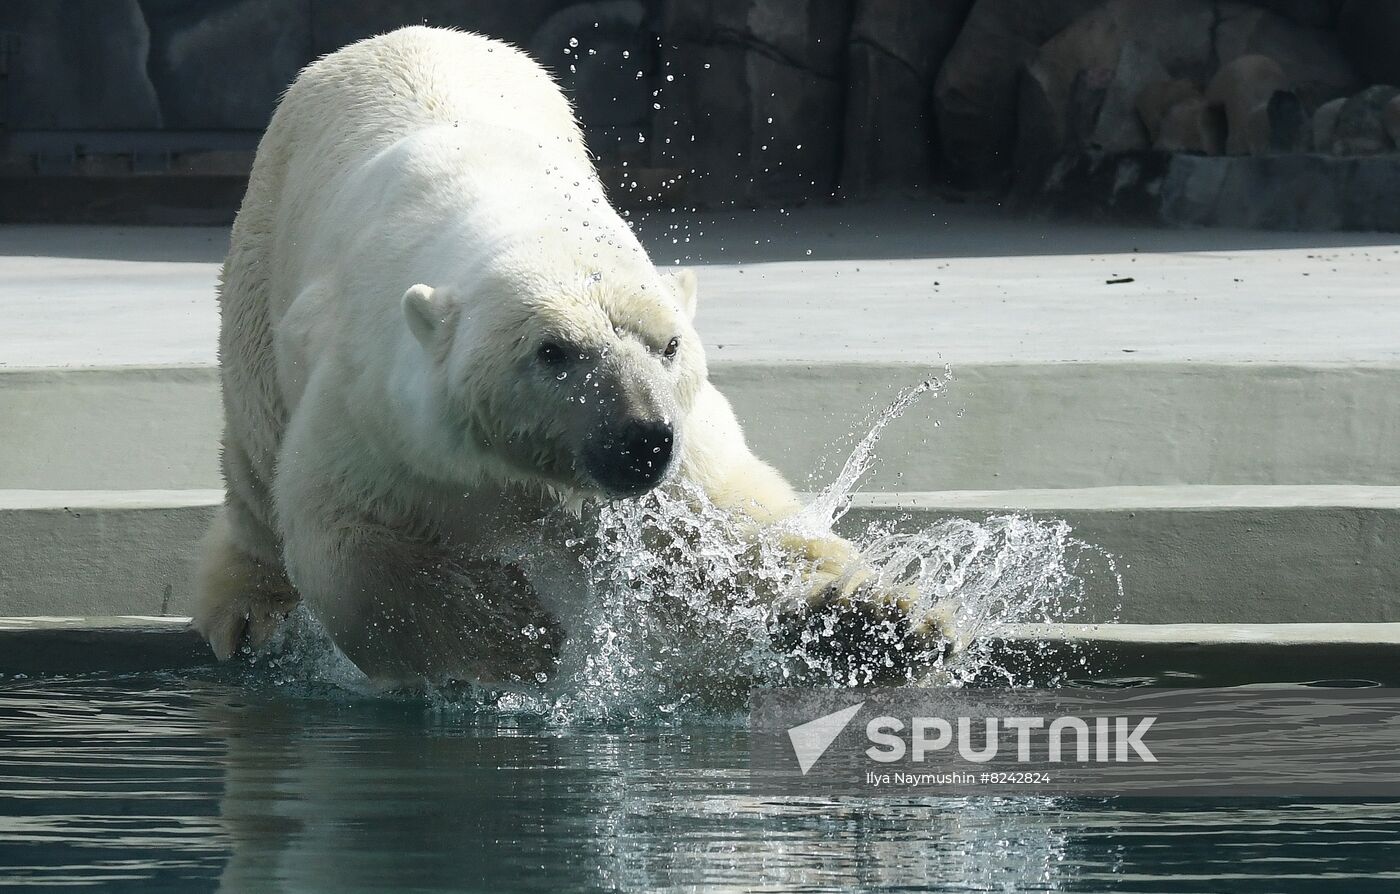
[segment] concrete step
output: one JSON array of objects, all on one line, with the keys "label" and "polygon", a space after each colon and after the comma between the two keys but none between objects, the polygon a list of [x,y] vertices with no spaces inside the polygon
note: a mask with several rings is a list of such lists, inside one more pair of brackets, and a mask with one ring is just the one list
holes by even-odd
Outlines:
[{"label": "concrete step", "polygon": [[[945,396],[927,398],[884,432],[873,488],[920,491],[1196,484],[1335,484],[1400,485],[1400,400],[1400,366],[1182,363],[1013,363],[959,366]],[[217,372],[212,366],[0,370],[0,488],[118,489],[219,487],[218,455],[222,424]],[[712,365],[712,377],[733,403],[755,450],[797,483],[812,487],[823,483],[899,388],[916,384],[931,369],[906,363],[730,362],[720,359]]]},{"label": "concrete step", "polygon": [[[886,431],[877,489],[915,491],[1203,484],[1400,484],[1400,344],[1400,295],[1387,276],[1400,252],[1400,235],[1177,231],[1025,221],[974,206],[915,205],[637,216],[638,228],[658,264],[683,263],[699,267],[698,324],[717,383],[732,399],[757,451],[798,482],[833,466],[895,392],[951,365],[957,378],[944,398],[925,401]],[[123,489],[216,487],[220,415],[215,366],[218,325],[215,286],[229,231],[212,228],[0,227],[0,488]]]},{"label": "concrete step", "polygon": [[154,615],[189,614],[192,566],[199,542],[223,496],[219,490],[58,491],[52,490],[0,490],[0,613],[10,615]]},{"label": "concrete step", "polygon": [[[1368,681],[1390,686],[1400,685],[1400,623],[1332,624],[1010,625],[994,633],[993,655],[1015,655],[1016,665],[1033,677],[1042,672],[1050,679],[1064,668],[1078,667],[1081,656],[1090,659],[1082,677],[1100,682],[1177,687],[1222,686],[1254,683]],[[157,670],[186,670],[211,666],[213,656],[185,617],[0,617],[0,675],[19,674],[129,673]]]},{"label": "concrete step", "polygon": [[922,526],[943,517],[977,517],[1014,512],[1068,521],[1076,538],[1113,556],[1122,578],[1122,597],[1102,561],[1086,551],[1084,621],[1148,624],[1205,623],[1366,622],[1400,621],[1400,487],[1324,486],[1163,486],[1041,490],[861,494],[844,524],[847,530],[897,516],[900,527]]},{"label": "concrete step", "polygon": [[[1113,555],[1124,580],[1122,599],[1097,554],[1085,551],[1086,601],[1079,622],[1174,623],[1390,622],[1400,620],[1400,487],[1316,486],[1212,486],[862,494],[840,527],[848,532],[875,523],[893,526],[925,526],[947,517],[978,518],[1013,511],[1067,520],[1078,538]],[[222,495],[217,490],[115,491],[0,490],[0,615],[187,615],[190,605],[190,571],[198,541]]]}]

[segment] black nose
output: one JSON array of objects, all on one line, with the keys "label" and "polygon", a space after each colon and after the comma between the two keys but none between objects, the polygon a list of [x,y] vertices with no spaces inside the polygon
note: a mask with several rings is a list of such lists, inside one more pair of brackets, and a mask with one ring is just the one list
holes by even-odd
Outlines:
[{"label": "black nose", "polygon": [[604,443],[590,464],[592,473],[608,490],[622,494],[637,494],[650,489],[661,481],[670,465],[674,446],[674,430],[670,424],[660,421],[635,421],[625,424],[614,436]]}]

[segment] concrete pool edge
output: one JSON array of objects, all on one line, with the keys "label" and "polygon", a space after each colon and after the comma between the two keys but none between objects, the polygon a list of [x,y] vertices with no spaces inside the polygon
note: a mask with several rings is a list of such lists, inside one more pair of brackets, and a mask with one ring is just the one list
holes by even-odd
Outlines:
[{"label": "concrete pool edge", "polygon": [[[1400,622],[1395,596],[1400,590],[1400,555],[1387,546],[1400,540],[1400,487],[1343,485],[1177,486],[1034,490],[859,493],[840,529],[849,534],[875,526],[922,527],[1009,513],[1030,516],[1043,525],[1063,519],[1078,542],[1068,558],[1081,561],[1081,620],[1129,623]],[[220,490],[0,490],[0,614],[15,616],[183,615],[190,611],[192,570],[200,540],[222,496]],[[1124,585],[1120,596],[1104,554],[1113,556]]]},{"label": "concrete pool edge", "polygon": [[[964,361],[954,365],[955,378],[945,396],[919,405],[885,432],[875,487],[906,490],[1075,488],[1118,485],[1225,484],[1400,484],[1400,459],[1389,447],[1400,424],[1392,396],[1400,386],[1400,362],[1345,363],[1165,361],[1126,359],[1119,361]],[[14,421],[0,435],[0,489],[191,489],[217,487],[222,414],[217,369],[211,366],[31,368],[0,367],[0,417]],[[940,370],[942,363],[890,361],[733,361],[718,356],[711,361],[712,377],[733,404],[756,451],[799,484],[818,468],[829,474],[894,393]]]},{"label": "concrete pool edge", "polygon": [[[1277,681],[1280,669],[1295,681],[1358,679],[1396,685],[1396,668],[1400,668],[1400,623],[1257,624],[1012,624],[996,634],[993,655],[1021,656],[1028,666],[1073,667],[1082,656],[1095,676],[1149,677],[1155,680],[1208,681],[1213,685]],[[186,617],[114,616],[106,617],[0,617],[0,675],[50,675],[188,670],[213,665],[213,657]]]}]

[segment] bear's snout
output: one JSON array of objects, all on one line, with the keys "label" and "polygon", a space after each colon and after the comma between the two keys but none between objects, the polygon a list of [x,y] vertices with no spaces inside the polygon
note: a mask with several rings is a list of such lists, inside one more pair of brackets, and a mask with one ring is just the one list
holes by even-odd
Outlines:
[{"label": "bear's snout", "polygon": [[670,467],[674,451],[675,433],[672,425],[662,420],[634,420],[625,424],[587,457],[588,471],[597,482],[611,494],[619,496],[639,495],[653,488],[662,481]]}]

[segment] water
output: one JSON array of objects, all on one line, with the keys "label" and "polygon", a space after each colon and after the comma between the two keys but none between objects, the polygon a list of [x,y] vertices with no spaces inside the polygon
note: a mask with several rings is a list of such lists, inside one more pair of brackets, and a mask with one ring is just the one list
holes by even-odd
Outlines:
[{"label": "water", "polygon": [[292,694],[243,668],[200,673],[0,681],[0,885],[98,885],[118,890],[477,891],[643,890],[900,891],[1390,891],[1400,888],[1400,805],[1303,801],[1213,802],[1026,798],[859,800],[753,798],[746,793],[747,732],[741,724],[710,722],[555,725],[546,720],[451,712],[424,698],[358,698],[333,689]]},{"label": "water", "polygon": [[[578,536],[591,595],[577,646],[547,683],[488,690],[469,686],[377,693],[302,614],[268,653],[249,663],[177,674],[0,680],[0,885],[93,885],[134,890],[686,890],[1200,891],[1389,890],[1399,883],[1400,809],[1385,803],[1266,802],[1247,803],[1029,798],[868,800],[754,797],[747,790],[748,732],[740,709],[749,685],[778,685],[796,676],[828,687],[857,683],[824,662],[818,641],[775,649],[769,630],[780,608],[802,597],[802,585],[782,555],[784,538],[829,533],[873,463],[880,432],[919,399],[939,395],[947,378],[933,378],[902,396],[880,415],[829,486],[787,527],[747,539],[696,494],[681,493],[598,507]],[[1032,656],[993,656],[984,646],[1005,623],[1072,618],[1086,571],[1113,574],[1112,563],[1057,521],[1010,516],[847,531],[866,556],[874,588],[910,591],[918,612],[939,612],[960,644],[910,681],[928,685],[1061,683],[1093,674],[1084,657],[1047,669]]]}]

